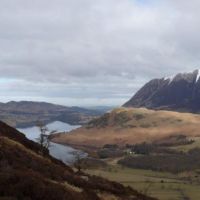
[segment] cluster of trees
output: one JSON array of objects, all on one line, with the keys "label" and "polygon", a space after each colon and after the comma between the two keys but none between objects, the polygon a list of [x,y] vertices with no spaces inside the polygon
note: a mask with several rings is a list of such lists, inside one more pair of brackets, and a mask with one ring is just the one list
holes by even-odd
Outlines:
[{"label": "cluster of trees", "polygon": [[127,157],[119,161],[119,164],[132,168],[147,169],[149,169],[157,171],[166,171],[174,173],[177,173],[185,171],[199,169],[200,167],[200,148],[196,148],[186,153],[167,154],[163,154],[145,155],[136,157],[130,156]]},{"label": "cluster of trees", "polygon": [[169,148],[169,146],[173,146],[182,145],[190,144],[194,141],[190,140],[189,140],[185,137],[183,137],[181,138],[178,137],[170,141],[167,141],[167,143],[149,143],[145,142],[137,144],[132,145],[128,145],[127,143],[126,148],[129,149],[131,150],[129,151],[136,153],[134,154],[148,155],[153,154],[151,153],[162,154],[174,154],[178,153],[174,150]]},{"label": "cluster of trees", "polygon": [[136,145],[131,146],[131,151],[137,154],[149,155],[149,154],[155,150],[156,146],[152,144],[144,142],[145,143],[138,144],[134,144]]}]

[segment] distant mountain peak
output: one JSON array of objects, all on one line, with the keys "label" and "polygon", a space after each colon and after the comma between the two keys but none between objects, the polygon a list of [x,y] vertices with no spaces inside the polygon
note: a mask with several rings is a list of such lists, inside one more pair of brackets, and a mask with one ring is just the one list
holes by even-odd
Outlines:
[{"label": "distant mountain peak", "polygon": [[197,69],[191,72],[185,73],[180,73],[172,75],[167,77],[163,77],[163,78],[166,82],[167,80],[169,84],[175,80],[178,80],[176,79],[181,80],[179,79],[188,80],[190,78],[191,80],[195,80],[193,79],[197,80],[194,82],[198,82],[198,81],[200,77],[200,69]]},{"label": "distant mountain peak", "polygon": [[154,109],[163,109],[181,111],[200,112],[200,68],[188,73],[179,73],[175,75],[169,77],[165,77],[151,80],[140,89],[129,101],[124,104],[124,106],[131,107],[144,107]]},{"label": "distant mountain peak", "polygon": [[173,76],[164,77],[163,79],[166,81],[168,81],[168,85],[169,84],[172,82],[176,75],[171,75]]},{"label": "distant mountain peak", "polygon": [[198,82],[200,77],[200,69],[197,70],[196,82]]}]

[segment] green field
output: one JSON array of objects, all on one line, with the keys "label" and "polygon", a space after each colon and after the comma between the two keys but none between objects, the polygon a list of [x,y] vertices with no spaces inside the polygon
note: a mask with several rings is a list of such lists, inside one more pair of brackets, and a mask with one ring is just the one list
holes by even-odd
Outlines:
[{"label": "green field", "polygon": [[[108,179],[119,182],[125,185],[130,186],[145,194],[149,195],[153,197],[156,197],[161,200],[200,200],[200,185],[196,179],[195,181],[194,174],[183,174],[176,175],[168,173],[160,172],[155,172],[148,170],[141,170],[125,168],[118,165],[112,162],[107,168],[103,168],[88,170],[85,172],[92,174],[108,178]],[[192,176],[189,178],[188,176]]]}]

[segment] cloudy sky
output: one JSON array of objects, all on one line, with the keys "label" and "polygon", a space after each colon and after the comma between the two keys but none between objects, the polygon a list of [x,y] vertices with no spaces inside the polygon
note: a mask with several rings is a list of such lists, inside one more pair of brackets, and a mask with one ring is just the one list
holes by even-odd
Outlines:
[{"label": "cloudy sky", "polygon": [[147,81],[153,78],[166,76],[181,72],[191,71],[200,67],[200,0],[194,0],[80,0],[0,0],[0,101],[5,102],[12,100],[26,100],[47,101],[67,105],[77,105],[81,106],[96,105],[121,105],[127,100]]}]

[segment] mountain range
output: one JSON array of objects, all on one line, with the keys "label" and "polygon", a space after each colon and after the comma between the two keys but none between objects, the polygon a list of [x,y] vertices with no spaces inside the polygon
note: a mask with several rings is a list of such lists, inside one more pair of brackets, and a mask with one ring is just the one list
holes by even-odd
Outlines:
[{"label": "mountain range", "polygon": [[175,111],[187,112],[200,113],[200,70],[194,70],[193,72],[187,73],[180,73],[170,77],[166,77],[152,80],[147,83],[127,102],[122,106],[127,107],[144,107],[152,109],[172,110]]},{"label": "mountain range", "polygon": [[87,122],[103,113],[103,111],[91,109],[87,109],[78,107],[68,107],[49,103],[43,102],[22,101],[18,102],[14,101],[11,101],[7,103],[0,103],[0,120],[14,127],[26,127],[34,125],[39,121],[41,121],[45,123],[48,123],[54,121],[60,121],[74,125],[79,125],[87,123]]}]

